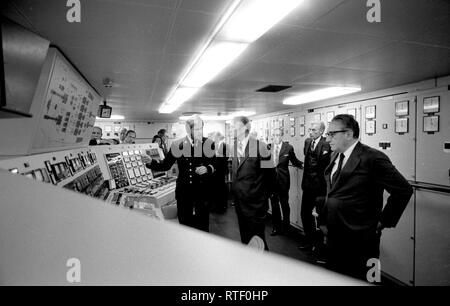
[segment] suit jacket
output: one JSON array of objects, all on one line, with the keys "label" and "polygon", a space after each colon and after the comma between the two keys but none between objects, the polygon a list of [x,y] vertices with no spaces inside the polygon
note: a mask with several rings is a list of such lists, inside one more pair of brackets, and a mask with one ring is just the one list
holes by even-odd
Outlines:
[{"label": "suit jacket", "polygon": [[[278,188],[284,191],[289,191],[290,185],[289,162],[291,162],[294,166],[299,168],[303,168],[303,163],[299,160],[297,158],[295,154],[293,146],[286,142],[282,142],[282,143],[278,158],[278,162],[274,170],[274,174],[275,184],[277,184]],[[272,152],[272,160],[274,160],[273,151],[274,146],[272,143],[269,148]]]},{"label": "suit jacket", "polygon": [[267,145],[254,138],[250,137],[247,145],[245,149],[245,156],[239,164],[237,156],[237,147],[235,143],[233,150],[232,167],[232,175],[233,179],[232,188],[236,205],[240,208],[243,214],[250,217],[255,216],[264,217],[268,209],[269,186],[270,172],[273,171],[273,163],[271,168],[265,168],[270,166],[270,151]]},{"label": "suit jacket", "polygon": [[[152,160],[151,164],[145,164],[148,168],[159,171],[168,171],[176,161],[177,161],[179,173],[176,185],[176,198],[185,197],[198,199],[207,197],[207,192],[210,188],[212,175],[216,168],[216,159],[214,155],[214,141],[204,137],[200,146],[200,142],[196,146],[192,146],[187,136],[174,142],[162,163],[156,160]],[[203,175],[199,175],[195,173],[195,169],[200,166],[204,166],[208,169],[208,173]],[[206,148],[211,148],[210,152],[205,151]]]},{"label": "suit jacket", "polygon": [[[304,170],[302,182],[302,190],[313,190],[320,194],[326,195],[326,183],[324,174],[326,167],[330,164],[331,149],[329,144],[324,137],[322,137],[317,144],[315,150],[311,153],[309,150],[312,142],[312,138],[305,139],[304,150],[305,161],[304,164]],[[314,156],[317,160],[317,164],[314,168],[310,164],[310,158],[309,154],[314,154]]]},{"label": "suit jacket", "polygon": [[[351,234],[360,234],[364,237],[375,233],[379,220],[386,227],[393,227],[397,224],[413,193],[413,189],[406,179],[401,175],[384,153],[358,142],[337,179],[331,186],[330,179],[331,171],[338,154],[333,152],[332,161],[326,170],[327,194],[323,211],[323,217],[320,222],[325,221],[330,231],[344,232]],[[385,189],[390,195],[383,209],[383,193]]]},{"label": "suit jacket", "polygon": [[229,157],[227,155],[228,146],[223,142],[221,143],[220,143],[216,153],[216,169],[215,174],[219,179],[223,181],[225,176],[229,173],[228,164]]}]

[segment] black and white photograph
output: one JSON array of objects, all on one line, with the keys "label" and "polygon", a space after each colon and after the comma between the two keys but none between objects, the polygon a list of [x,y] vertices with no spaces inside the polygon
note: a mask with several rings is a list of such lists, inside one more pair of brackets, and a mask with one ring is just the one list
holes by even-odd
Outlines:
[{"label": "black and white photograph", "polygon": [[164,293],[167,304],[276,303],[288,297],[301,301],[296,286],[420,287],[450,285],[450,0],[4,0],[1,5],[0,156],[0,286],[151,286],[150,295]]}]

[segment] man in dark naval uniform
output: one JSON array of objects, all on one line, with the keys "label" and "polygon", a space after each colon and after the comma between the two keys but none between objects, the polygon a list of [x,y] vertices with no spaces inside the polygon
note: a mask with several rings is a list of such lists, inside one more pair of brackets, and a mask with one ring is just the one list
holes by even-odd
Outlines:
[{"label": "man in dark naval uniform", "polygon": [[[330,161],[331,151],[329,143],[326,142],[326,138],[322,137],[326,125],[322,122],[313,122],[309,131],[311,137],[305,140],[304,151],[305,160],[304,161],[304,171],[302,183],[302,191],[303,189],[301,212],[301,218],[306,239],[303,244],[299,246],[299,249],[306,250],[312,250],[320,243],[316,236],[316,228],[314,216],[312,214],[315,207],[317,198],[326,196],[327,188],[324,172]],[[317,212],[321,211],[321,207],[316,207]]]},{"label": "man in dark naval uniform", "polygon": [[214,142],[207,138],[203,137],[203,122],[199,116],[194,116],[186,122],[186,128],[187,136],[173,143],[169,151],[162,162],[151,160],[145,164],[149,169],[160,171],[168,171],[176,161],[178,165],[179,173],[176,185],[176,195],[178,214],[178,219],[181,224],[193,227],[208,232],[209,226],[208,191],[211,188],[212,176],[215,170],[215,156]]}]

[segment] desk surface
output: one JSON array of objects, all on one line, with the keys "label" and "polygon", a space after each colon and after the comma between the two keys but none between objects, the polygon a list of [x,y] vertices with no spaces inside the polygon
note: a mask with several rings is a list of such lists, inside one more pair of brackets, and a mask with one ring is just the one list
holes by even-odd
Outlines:
[{"label": "desk surface", "polygon": [[359,285],[363,283],[312,265],[269,253],[261,253],[242,244],[170,222],[158,221],[127,209],[113,206],[101,201],[47,184],[38,182],[0,170],[0,285],[71,285],[66,278],[68,270],[67,261],[72,258],[78,258],[81,264],[81,285],[182,285],[186,286],[263,285]]}]

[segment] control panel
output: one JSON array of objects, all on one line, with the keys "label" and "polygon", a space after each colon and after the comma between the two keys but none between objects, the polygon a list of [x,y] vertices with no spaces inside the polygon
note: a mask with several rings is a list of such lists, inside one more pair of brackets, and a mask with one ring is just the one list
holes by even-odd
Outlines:
[{"label": "control panel", "polygon": [[129,179],[130,185],[135,185],[152,179],[152,173],[150,169],[146,168],[142,161],[141,155],[146,153],[139,150],[131,150],[122,152],[123,161],[126,169],[126,173]]},{"label": "control panel", "polygon": [[129,182],[127,176],[125,166],[122,161],[122,157],[120,153],[108,153],[110,154],[105,154],[105,156],[108,167],[111,177],[113,181],[114,182],[113,187],[118,188],[129,186]]},{"label": "control panel", "polygon": [[109,173],[110,187],[111,191],[106,200],[111,204],[139,210],[147,215],[161,217],[161,207],[171,204],[175,201],[175,193],[176,177],[168,177],[165,172],[154,172],[146,167],[143,160],[143,156],[147,155],[156,160],[161,160],[164,156],[157,144],[137,144],[135,145],[122,145],[106,147],[97,147],[97,155],[103,155],[106,165],[105,170]]},{"label": "control panel", "polygon": [[15,174],[22,175],[40,182],[48,183],[91,196],[115,205],[135,210],[147,216],[162,220],[164,218],[161,207],[175,203],[175,186],[176,177],[167,177],[163,171],[155,178],[154,173],[145,166],[142,158],[145,154],[155,159],[165,158],[157,144],[135,144],[133,145],[97,146],[79,149],[41,154],[10,159],[0,160],[0,168]]},{"label": "control panel", "polygon": [[151,203],[155,204],[157,208],[159,208],[175,200],[175,196],[174,191],[176,183],[176,177],[159,177],[161,178],[152,179],[145,183],[141,183],[133,186],[122,188],[112,192],[111,191],[112,195],[108,198],[108,202],[118,205],[122,205],[127,207],[131,207],[130,203],[125,205],[124,198],[129,195],[136,195],[140,199],[146,200]]},{"label": "control panel", "polygon": [[102,172],[101,173],[100,168],[98,165],[93,168],[89,170],[74,180],[64,186],[64,188],[76,191],[96,198],[103,199],[109,195],[109,190],[107,182],[104,180]]},{"label": "control panel", "polygon": [[90,148],[62,151],[42,154],[9,159],[0,160],[0,168],[10,171],[12,173],[21,175],[34,180],[47,183],[51,183],[58,186],[63,186],[76,178],[85,172],[98,165],[97,154]]}]

